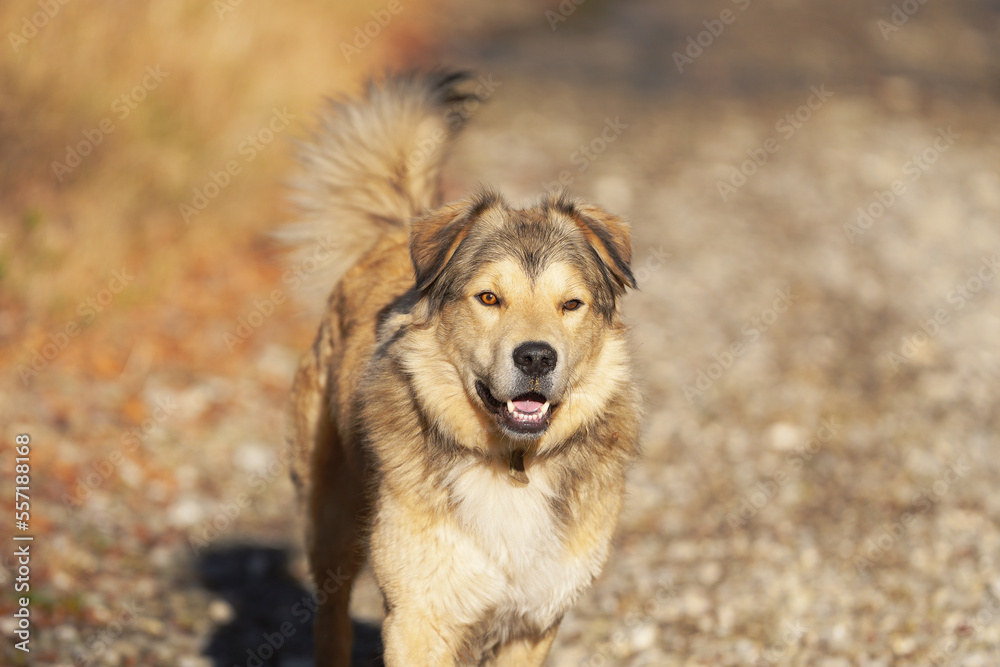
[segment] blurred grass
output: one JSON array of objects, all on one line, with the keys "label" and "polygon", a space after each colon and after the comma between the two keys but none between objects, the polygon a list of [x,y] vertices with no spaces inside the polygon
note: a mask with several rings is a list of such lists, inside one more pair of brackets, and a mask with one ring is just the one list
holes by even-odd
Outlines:
[{"label": "blurred grass", "polygon": [[[243,305],[239,295],[261,293],[274,283],[273,252],[264,235],[289,217],[283,183],[292,170],[292,139],[303,136],[324,96],[358,88],[360,80],[397,63],[420,64],[420,7],[406,4],[407,19],[391,21],[349,64],[340,47],[386,3],[355,1],[333,3],[299,0],[273,5],[224,0],[213,3],[167,0],[140,2],[52,3],[47,21],[38,2],[13,1],[0,4],[0,22],[5,36],[0,63],[0,351],[9,362],[24,361],[22,353],[77,316],[77,304],[104,288],[114,270],[125,267],[137,277],[94,325],[109,327],[125,318],[133,320],[140,306],[204,309],[234,320]],[[179,209],[232,159],[240,162],[241,172],[187,225]],[[267,126],[274,109],[286,109],[294,120],[256,155],[240,154],[241,143]],[[95,139],[92,152],[60,180],[53,163],[67,163],[67,148],[87,141],[85,132]],[[126,106],[120,101],[145,79],[149,89],[142,100]],[[33,34],[24,24],[34,16],[42,26]],[[162,71],[159,83],[147,72]]]}]

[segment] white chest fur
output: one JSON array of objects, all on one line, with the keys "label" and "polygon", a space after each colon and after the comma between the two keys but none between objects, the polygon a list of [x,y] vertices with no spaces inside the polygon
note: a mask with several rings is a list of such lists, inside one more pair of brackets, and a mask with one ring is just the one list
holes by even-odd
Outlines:
[{"label": "white chest fur", "polygon": [[498,626],[509,625],[523,619],[543,629],[558,619],[598,572],[604,554],[584,556],[570,554],[566,545],[566,537],[553,511],[552,501],[556,493],[545,470],[536,468],[529,472],[530,482],[526,485],[517,484],[508,478],[507,471],[488,467],[479,463],[456,467],[449,477],[456,527],[462,534],[459,541],[477,566],[482,568],[481,582],[495,582],[502,585],[476,588],[485,607],[495,610]]}]

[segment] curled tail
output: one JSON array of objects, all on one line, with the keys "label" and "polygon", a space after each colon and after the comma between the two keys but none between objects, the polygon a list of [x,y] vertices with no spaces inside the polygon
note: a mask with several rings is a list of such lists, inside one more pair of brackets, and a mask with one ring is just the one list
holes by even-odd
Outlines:
[{"label": "curled tail", "polygon": [[457,91],[457,87],[470,78],[466,72],[437,72],[397,75],[382,82],[370,84],[365,97],[331,102],[321,115],[319,128],[300,146],[299,159],[303,171],[293,183],[299,220],[278,232],[278,237],[293,248],[290,259],[306,291],[306,302],[325,297],[341,275],[386,232],[407,227],[409,219],[440,204],[440,172],[448,148],[467,115],[460,105],[476,95]]}]

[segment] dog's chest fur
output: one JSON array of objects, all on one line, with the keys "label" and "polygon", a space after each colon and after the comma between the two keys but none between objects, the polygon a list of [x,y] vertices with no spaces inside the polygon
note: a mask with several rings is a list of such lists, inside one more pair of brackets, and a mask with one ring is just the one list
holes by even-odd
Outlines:
[{"label": "dog's chest fur", "polygon": [[447,480],[453,510],[455,535],[451,536],[462,553],[456,555],[456,561],[482,571],[481,585],[468,593],[481,596],[480,607],[491,611],[493,622],[490,631],[504,634],[517,633],[520,626],[527,625],[542,630],[557,621],[598,572],[603,556],[596,554],[572,554],[568,548],[566,530],[553,508],[556,492],[550,471],[537,467],[529,472],[529,483],[523,486],[510,479],[506,471],[477,462],[456,466]]}]

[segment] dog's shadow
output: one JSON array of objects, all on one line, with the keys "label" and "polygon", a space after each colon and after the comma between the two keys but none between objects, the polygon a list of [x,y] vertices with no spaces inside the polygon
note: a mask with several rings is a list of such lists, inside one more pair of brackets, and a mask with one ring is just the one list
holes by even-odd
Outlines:
[{"label": "dog's shadow", "polygon": [[[256,545],[235,545],[215,549],[202,555],[197,563],[198,575],[204,587],[227,600],[235,612],[235,616],[217,629],[204,649],[204,655],[212,660],[214,667],[314,667],[313,621],[315,606],[314,597],[291,576],[288,567],[289,554],[287,550]],[[354,622],[355,643],[350,667],[383,667],[380,628],[374,625]]]}]

